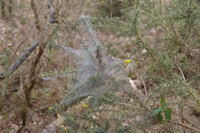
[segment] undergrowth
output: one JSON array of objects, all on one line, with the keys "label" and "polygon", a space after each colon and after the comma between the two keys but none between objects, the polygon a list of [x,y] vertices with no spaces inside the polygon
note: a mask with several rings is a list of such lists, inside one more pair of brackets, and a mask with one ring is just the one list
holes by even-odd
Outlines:
[{"label": "undergrowth", "polygon": [[[199,17],[198,15],[200,11],[199,8],[199,2],[195,0],[183,1],[178,0],[174,1],[174,0],[166,2],[158,1],[141,1],[135,0],[132,7],[126,15],[120,18],[94,18],[93,20],[94,26],[98,29],[105,31],[111,32],[117,36],[134,37],[136,38],[136,41],[131,45],[136,48],[130,52],[131,56],[136,63],[138,67],[137,69],[139,74],[142,70],[142,73],[146,82],[150,83],[151,82],[153,86],[148,86],[152,89],[156,88],[164,83],[168,88],[182,88],[181,86],[188,88],[187,85],[188,85],[192,88],[190,89],[199,92],[199,83],[196,82],[199,76],[199,32]],[[187,93],[187,89],[183,89],[183,92]],[[146,51],[145,53],[142,53],[142,49]],[[180,83],[180,80],[183,80],[181,81],[186,83]],[[171,87],[170,84],[173,80]],[[183,72],[184,75],[180,74]],[[162,89],[159,90],[162,92]]]},{"label": "undergrowth", "polygon": [[[113,9],[116,5],[110,6],[106,5],[106,3],[111,1],[101,1],[102,6],[105,8],[112,8],[109,12],[103,12],[108,14],[109,17],[94,17],[92,20],[94,27],[103,31],[110,32],[119,37],[121,36],[130,38],[132,37],[136,38],[134,42],[130,42],[135,49],[129,52],[129,56],[136,66],[133,71],[128,72],[129,77],[142,77],[146,85],[148,96],[145,106],[149,107],[152,102],[158,104],[163,97],[169,102],[173,112],[180,113],[175,111],[176,107],[184,106],[184,108],[192,108],[192,111],[199,112],[200,103],[199,100],[200,87],[199,76],[200,72],[199,65],[199,60],[200,56],[199,45],[200,25],[199,21],[200,5],[197,0],[172,0],[167,2],[152,0],[154,1],[135,0],[130,7],[123,9],[127,11],[122,15],[117,7],[115,14]],[[69,129],[70,132],[102,132],[132,132],[139,128],[144,131],[147,129],[155,122],[155,119],[149,123],[147,121],[151,119],[146,111],[146,117],[141,119],[147,120],[146,122],[142,121],[137,121],[136,117],[131,117],[133,111],[142,113],[143,108],[135,100],[135,98],[125,94],[125,99],[116,91],[111,93],[107,92],[100,98],[104,107],[96,113],[95,108],[101,108],[101,104],[96,107],[91,108],[92,105],[88,104],[88,110],[78,114],[78,118],[76,113],[68,114],[67,115],[65,123]],[[111,49],[114,44],[110,43],[107,47],[109,53],[116,57],[120,57],[120,54],[128,54],[119,48],[117,49]],[[104,112],[108,112],[105,118],[101,118],[105,115]],[[180,119],[174,116],[173,120]],[[79,104],[80,108],[85,108],[80,105]],[[123,4],[122,0],[119,4]],[[120,8],[124,8],[121,5]],[[152,107],[150,110],[153,111]]]},{"label": "undergrowth", "polygon": [[[79,20],[75,21],[71,20],[69,16],[65,16],[64,10],[58,20],[60,24],[56,25],[46,24],[46,19],[42,25],[48,25],[43,29],[48,29],[55,28],[54,36],[44,42],[47,47],[44,52],[45,60],[47,57],[46,65],[53,68],[49,71],[42,67],[38,72],[39,77],[44,81],[50,81],[59,78],[64,78],[68,80],[65,88],[67,91],[65,96],[61,102],[49,108],[49,112],[64,116],[64,121],[60,127],[59,132],[75,133],[79,132],[90,133],[108,133],[145,132],[149,131],[156,132],[179,132],[183,129],[186,131],[199,131],[198,127],[184,121],[183,119],[193,114],[200,115],[200,38],[199,40],[200,32],[200,4],[198,0],[114,0],[97,0],[98,13],[89,18],[85,16]],[[97,38],[92,26],[96,31],[107,32],[111,34],[116,38],[122,38],[129,41],[120,43],[112,42],[112,40],[102,45]],[[9,51],[0,54],[1,65],[8,69]],[[63,56],[70,59],[66,62],[60,60],[61,65],[53,64],[53,60]],[[78,49],[73,48],[72,42],[77,32],[79,39]],[[1,85],[6,91],[7,79]],[[58,36],[67,34],[61,40]],[[139,83],[134,87],[130,82]],[[56,56],[57,51],[61,56]],[[67,20],[60,17],[68,17]],[[59,69],[59,65],[65,68]],[[83,32],[81,27],[85,27]],[[55,42],[54,38],[59,38]],[[3,96],[6,92],[2,91]],[[159,129],[153,127],[159,126]],[[90,26],[90,18],[92,22]],[[64,42],[68,44],[60,44]]]}]

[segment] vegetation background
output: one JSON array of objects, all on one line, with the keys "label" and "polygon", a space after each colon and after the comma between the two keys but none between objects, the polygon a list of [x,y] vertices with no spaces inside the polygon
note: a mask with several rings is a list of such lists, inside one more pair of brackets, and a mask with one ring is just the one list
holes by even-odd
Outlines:
[{"label": "vegetation background", "polygon": [[[200,0],[42,0],[26,0],[10,1],[1,0],[0,39],[0,133],[30,132],[34,133],[39,132],[48,133],[52,132],[83,133],[138,133],[142,132],[155,133],[168,133],[173,132],[190,133],[196,133],[200,132],[200,15]],[[91,16],[88,18],[80,19],[82,15]]]}]

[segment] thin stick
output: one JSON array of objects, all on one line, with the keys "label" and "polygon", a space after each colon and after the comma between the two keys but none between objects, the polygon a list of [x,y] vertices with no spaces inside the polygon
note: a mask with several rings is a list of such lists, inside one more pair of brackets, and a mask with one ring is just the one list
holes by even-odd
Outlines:
[{"label": "thin stick", "polygon": [[[25,87],[24,86],[25,90],[24,88],[26,103],[27,101],[28,106],[31,106],[30,101],[30,97],[31,91],[35,84],[36,70],[36,68],[44,51],[45,45],[43,42],[40,42],[39,51],[37,55],[31,65],[29,77],[29,83],[27,83],[24,85]],[[31,7],[34,15],[36,28],[39,33],[41,32],[41,27],[39,22],[39,18],[35,2],[34,0],[31,0]]]},{"label": "thin stick", "polygon": [[181,73],[183,79],[186,83],[186,79],[183,72],[178,63],[176,59],[176,56],[174,56],[174,60],[176,65]]},{"label": "thin stick", "polygon": [[29,56],[36,48],[39,44],[39,42],[37,41],[32,44],[32,45],[20,59],[11,67],[7,73],[6,72],[2,73],[0,73],[0,79],[6,79],[4,78],[9,76],[17,70]]},{"label": "thin stick", "polygon": [[[175,63],[178,68],[181,74],[184,81],[186,82],[186,78],[185,78],[184,74],[180,66],[179,66],[179,63],[177,62],[177,60],[176,60],[176,56],[174,56],[174,61],[175,61]],[[181,122],[185,122],[183,121],[183,107],[185,106],[183,104],[181,105],[181,111],[180,114],[181,114]],[[186,131],[183,129],[184,132]],[[184,101],[183,103],[185,103]],[[184,100],[185,101],[185,100]],[[181,125],[182,126],[182,125]]]},{"label": "thin stick", "polygon": [[148,95],[147,90],[147,88],[143,78],[141,78],[142,80],[145,92],[146,97]]},{"label": "thin stick", "polygon": [[176,122],[172,122],[175,124],[179,125],[188,129],[189,129],[200,132],[200,130],[196,129],[182,123]]},{"label": "thin stick", "polygon": [[[39,46],[39,50],[34,60],[31,65],[29,77],[29,82],[26,83],[24,89],[25,87],[25,96],[27,104],[30,108],[31,105],[30,102],[30,98],[31,90],[34,88],[36,79],[37,71],[36,69],[43,54],[46,46],[46,42],[42,41],[41,41]],[[35,2],[33,1],[35,0],[31,0],[31,6],[34,14],[35,20],[36,28],[40,34],[41,31],[41,27],[39,22],[39,18]],[[48,34],[47,40],[48,40],[53,36],[56,31],[56,27],[49,36]],[[41,38],[44,37],[42,34]]]},{"label": "thin stick", "polygon": [[[28,32],[26,32],[26,36],[24,37],[22,41],[20,41],[19,45],[17,47],[14,51],[10,61],[10,63],[11,65],[13,61],[17,52],[19,49],[24,43],[28,38],[30,35],[30,33],[32,33],[32,31],[34,31],[34,30],[31,29],[32,30],[31,32],[30,29]],[[31,27],[32,27],[32,26],[31,25]],[[29,34],[28,35],[28,33],[29,33]]]},{"label": "thin stick", "polygon": [[196,128],[200,129],[200,127],[196,125],[192,122],[184,117],[182,118],[189,123]]},{"label": "thin stick", "polygon": [[31,0],[31,6],[34,14],[36,27],[36,28],[39,32],[41,28],[39,22],[39,18],[36,6],[34,0]]}]

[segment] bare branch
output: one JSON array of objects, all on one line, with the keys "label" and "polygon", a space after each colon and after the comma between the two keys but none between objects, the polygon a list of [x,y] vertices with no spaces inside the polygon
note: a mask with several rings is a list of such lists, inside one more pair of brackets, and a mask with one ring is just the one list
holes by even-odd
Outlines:
[{"label": "bare branch", "polygon": [[186,83],[186,79],[183,72],[178,63],[176,59],[176,56],[174,56],[174,60],[176,65],[181,73],[183,79]]},{"label": "bare branch", "polygon": [[37,41],[32,44],[32,45],[20,59],[11,67],[7,73],[5,72],[0,74],[0,79],[4,79],[4,78],[9,76],[17,70],[29,56],[36,48],[39,44],[39,42]]},{"label": "bare branch", "polygon": [[173,123],[181,126],[188,129],[195,131],[200,132],[200,130],[199,129],[193,128],[189,126],[182,123],[177,122],[173,122]]}]

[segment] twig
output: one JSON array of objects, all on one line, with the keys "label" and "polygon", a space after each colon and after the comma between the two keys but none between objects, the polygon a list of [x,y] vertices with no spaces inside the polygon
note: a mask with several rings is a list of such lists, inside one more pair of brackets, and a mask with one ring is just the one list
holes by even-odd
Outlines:
[{"label": "twig", "polygon": [[[19,45],[17,47],[14,51],[10,61],[10,63],[11,65],[13,61],[17,52],[22,45],[23,43],[24,45],[24,43],[28,38],[30,36],[30,32],[31,34],[33,30],[31,28],[27,33],[26,31],[26,36],[24,37],[22,41],[20,41]],[[31,27],[32,27],[32,26],[31,25]]]},{"label": "twig", "polygon": [[137,88],[133,80],[129,78],[128,79],[128,80],[134,92],[137,96],[137,98],[138,96],[140,100],[143,101],[145,100],[145,96],[143,92],[142,94],[142,91]]},{"label": "twig", "polygon": [[[43,41],[42,41],[39,46],[39,50],[34,60],[31,65],[29,77],[29,82],[26,83],[24,89],[25,87],[25,96],[27,104],[30,107],[31,106],[30,101],[30,97],[31,91],[34,87],[35,86],[35,82],[36,78],[35,78],[37,73],[36,69],[43,54],[46,47],[46,43]],[[31,0],[31,6],[34,14],[35,20],[36,28],[40,34],[41,32],[42,34],[41,30],[41,27],[39,22],[39,18],[35,2],[33,1],[35,0]],[[56,31],[57,27],[48,35],[47,40],[48,40],[53,36]],[[44,37],[43,34],[40,38]]]},{"label": "twig", "polygon": [[7,73],[6,72],[2,73],[0,73],[0,79],[4,79],[7,75],[7,78],[9,76],[17,70],[29,56],[36,48],[38,46],[39,42],[37,41],[32,44],[32,45],[20,59],[11,67]]},{"label": "twig", "polygon": [[147,88],[145,82],[143,78],[141,78],[144,88],[146,97],[148,95],[147,90]]},{"label": "twig", "polygon": [[[179,64],[176,59],[176,56],[174,56],[174,60],[176,65],[181,73],[183,79],[186,83],[186,79],[182,70],[179,65]],[[180,111],[181,117],[181,122],[185,122],[183,120],[183,106],[185,105],[182,105],[186,102],[183,102],[181,106],[181,113]],[[184,128],[183,131],[185,132]],[[184,101],[185,101],[185,100],[184,99]]]},{"label": "twig", "polygon": [[[31,65],[29,77],[29,82],[27,82],[24,86],[25,97],[27,104],[30,107],[31,106],[30,101],[30,97],[31,91],[33,88],[35,84],[36,70],[36,68],[39,62],[44,50],[45,46],[46,45],[42,43],[44,42],[40,42],[39,51],[37,55]],[[34,0],[31,0],[31,7],[34,15],[36,28],[39,34],[40,32],[41,34],[41,28],[39,20],[39,18],[35,2]]]},{"label": "twig", "polygon": [[200,127],[196,125],[192,122],[184,117],[182,118],[193,126],[198,129],[200,129]]},{"label": "twig", "polygon": [[176,65],[181,73],[183,79],[186,83],[186,79],[183,72],[178,63],[176,59],[176,56],[174,56],[174,60]]},{"label": "twig", "polygon": [[200,132],[200,130],[196,129],[182,123],[176,122],[172,122],[175,124],[179,125],[188,129],[189,129]]},{"label": "twig", "polygon": [[39,18],[36,6],[34,0],[31,0],[31,6],[34,14],[36,27],[36,28],[39,32],[41,28],[39,22]]},{"label": "twig", "polygon": [[[181,73],[183,79],[186,83],[186,79],[183,72],[178,63],[175,56],[174,55],[175,64],[176,64],[178,68]],[[189,89],[188,88],[189,93],[195,98],[195,100],[199,101],[199,99],[200,98],[196,97],[195,93],[194,93]],[[194,124],[192,124],[193,125],[194,127]],[[191,123],[190,122],[190,124],[191,124]],[[195,126],[195,127],[196,127],[197,126]]]}]

